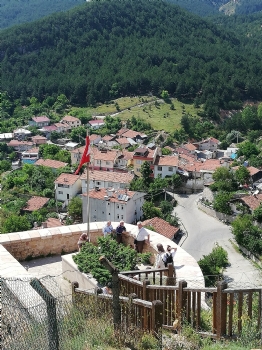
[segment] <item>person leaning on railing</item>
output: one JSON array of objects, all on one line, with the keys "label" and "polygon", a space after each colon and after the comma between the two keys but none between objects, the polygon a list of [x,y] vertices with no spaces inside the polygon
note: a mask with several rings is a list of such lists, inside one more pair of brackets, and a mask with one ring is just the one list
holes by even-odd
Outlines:
[{"label": "person leaning on railing", "polygon": [[143,227],[141,221],[137,222],[138,232],[136,237],[134,241],[136,251],[139,253],[142,253],[143,251],[144,244],[146,240],[146,236],[147,238],[148,245],[150,242],[150,235],[144,227]]},{"label": "person leaning on railing", "polygon": [[88,235],[86,233],[82,233],[81,236],[80,235],[77,245],[78,243],[78,251],[80,252],[81,249],[83,245],[87,242],[88,242]]},{"label": "person leaning on railing", "polygon": [[124,221],[122,220],[121,220],[115,231],[116,231],[116,239],[118,243],[118,244],[122,243],[122,233],[127,231],[126,230],[126,229],[124,225]]},{"label": "person leaning on railing", "polygon": [[103,230],[104,237],[106,237],[106,236],[111,234],[115,232],[115,229],[114,231],[112,224],[111,226],[111,221],[107,221],[107,223],[103,229],[102,232]]}]

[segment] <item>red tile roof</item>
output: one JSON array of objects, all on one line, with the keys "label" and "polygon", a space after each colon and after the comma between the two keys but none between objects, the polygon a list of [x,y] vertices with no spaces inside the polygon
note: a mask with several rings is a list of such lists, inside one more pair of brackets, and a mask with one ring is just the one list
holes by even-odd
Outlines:
[{"label": "red tile roof", "polygon": [[121,136],[121,135],[129,130],[130,129],[125,128],[121,128],[117,133],[117,136]]},{"label": "red tile roof", "polygon": [[53,160],[47,159],[43,160],[45,159],[40,159],[34,164],[40,166],[44,166],[52,168],[57,169],[64,167],[69,164],[64,162]]},{"label": "red tile roof", "polygon": [[242,197],[241,200],[252,210],[253,210],[259,207],[259,206],[262,201],[262,194],[256,194],[258,195],[253,195]]},{"label": "red tile roof", "polygon": [[50,122],[50,119],[46,116],[40,116],[36,117],[33,117],[32,120],[36,122],[40,122],[38,123],[43,122]]},{"label": "red tile roof", "polygon": [[7,145],[11,147],[16,147],[24,145],[31,146],[35,145],[33,143],[33,142],[24,141],[12,140],[7,144]]},{"label": "red tile roof", "polygon": [[43,136],[39,135],[36,135],[32,137],[32,141],[39,140],[47,140],[47,138]]},{"label": "red tile roof", "polygon": [[106,135],[102,138],[102,140],[106,141],[110,141],[114,138],[112,136]]},{"label": "red tile roof", "polygon": [[49,198],[36,196],[32,196],[34,197],[30,198],[26,204],[26,206],[22,209],[25,211],[30,211],[30,212],[38,210],[42,208],[49,200]]},{"label": "red tile roof", "polygon": [[[134,174],[126,173],[111,172],[98,170],[93,170],[89,172],[90,181],[94,180],[99,181],[104,181],[122,183],[130,183],[134,177]],[[81,180],[86,180],[86,172],[81,176]]]},{"label": "red tile roof", "polygon": [[160,234],[170,239],[173,239],[175,234],[179,231],[179,228],[171,225],[163,219],[156,217],[153,218],[149,219],[142,222],[143,226],[151,226]]},{"label": "red tile roof", "polygon": [[102,125],[105,124],[104,120],[99,119],[97,120],[91,120],[88,122],[90,125],[94,125],[98,124]]},{"label": "red tile roof", "polygon": [[130,143],[126,137],[124,137],[116,139],[116,141],[120,144],[130,144]]},{"label": "red tile roof", "polygon": [[46,220],[47,226],[47,228],[58,227],[63,225],[59,219],[55,218],[49,218]]},{"label": "red tile roof", "polygon": [[96,160],[113,161],[116,159],[118,152],[113,150],[108,150],[104,152],[99,150],[95,147],[92,147],[91,150],[91,157],[93,154],[93,159]]},{"label": "red tile roof", "polygon": [[163,156],[159,157],[159,155],[156,159],[155,165],[162,166],[178,166],[178,156]]},{"label": "red tile roof", "polygon": [[24,153],[28,154],[33,153],[39,153],[39,147],[35,147],[35,148],[30,149],[22,153],[24,154]]},{"label": "red tile roof", "polygon": [[[118,197],[121,193],[121,195],[126,195],[130,198],[131,198],[137,193],[133,191],[117,190],[118,191],[113,193],[112,197],[109,197],[111,202],[124,204],[128,202],[118,199]],[[90,190],[89,193],[89,197],[94,199],[101,200],[105,200],[105,198],[104,197],[108,195],[107,190],[103,188],[102,188],[98,191],[97,191],[94,189]],[[87,196],[87,194],[85,193],[81,195],[83,196]],[[141,197],[143,194],[144,193],[141,193]]]},{"label": "red tile roof", "polygon": [[80,122],[80,119],[77,118],[73,116],[67,115],[63,117],[61,121],[62,122]]},{"label": "red tile roof", "polygon": [[[247,167],[248,171],[249,169],[250,176],[252,176],[256,174],[261,171],[261,170],[252,166]],[[240,169],[239,168],[239,166],[236,166],[231,168],[234,170]]]},{"label": "red tile roof", "polygon": [[70,185],[68,186],[72,185],[80,178],[79,175],[76,175],[67,173],[63,173],[55,180],[55,184],[59,184]]},{"label": "red tile roof", "polygon": [[194,151],[197,150],[197,147],[195,146],[191,143],[186,143],[188,144],[183,145],[183,149],[184,148],[190,151]]},{"label": "red tile roof", "polygon": [[139,132],[131,130],[129,130],[125,132],[122,134],[122,137],[131,138],[136,138],[139,134],[139,136],[143,135]]},{"label": "red tile roof", "polygon": [[98,138],[102,139],[101,138],[101,136],[96,134],[93,134],[89,136],[89,138],[91,142],[96,140]]},{"label": "red tile roof", "polygon": [[56,131],[57,129],[58,128],[54,125],[49,125],[51,126],[44,126],[43,125],[42,130],[52,132],[52,131]]}]

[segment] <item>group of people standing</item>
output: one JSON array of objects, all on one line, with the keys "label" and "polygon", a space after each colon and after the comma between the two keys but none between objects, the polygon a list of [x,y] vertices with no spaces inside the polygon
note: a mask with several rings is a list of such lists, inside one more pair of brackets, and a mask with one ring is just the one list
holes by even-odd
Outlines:
[{"label": "group of people standing", "polygon": [[[146,241],[149,243],[150,241],[150,235],[144,227],[143,228],[141,221],[137,222],[138,232],[134,241],[134,246],[136,250],[139,254],[143,252],[143,248]],[[107,222],[103,230],[104,237],[111,234],[116,234],[116,239],[118,243],[118,244],[122,243],[122,233],[126,232],[126,228],[124,225],[124,221],[120,221],[119,225],[114,229],[111,223],[111,221],[107,221]]]}]

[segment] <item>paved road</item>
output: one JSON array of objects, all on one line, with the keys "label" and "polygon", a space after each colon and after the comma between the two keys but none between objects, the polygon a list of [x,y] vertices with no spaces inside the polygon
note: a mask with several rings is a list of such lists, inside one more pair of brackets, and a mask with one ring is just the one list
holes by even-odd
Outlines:
[{"label": "paved road", "polygon": [[174,211],[180,219],[185,227],[188,234],[188,236],[185,240],[181,239],[180,244],[191,255],[198,261],[200,259],[205,255],[209,254],[215,245],[217,243],[225,249],[227,250],[229,259],[230,265],[226,270],[224,274],[227,278],[231,286],[262,286],[262,275],[260,271],[256,269],[252,263],[235,250],[230,240],[234,240],[230,227],[224,224],[218,220],[206,214],[197,208],[197,201],[201,194],[193,194],[191,195],[175,195],[178,202],[178,204]]}]

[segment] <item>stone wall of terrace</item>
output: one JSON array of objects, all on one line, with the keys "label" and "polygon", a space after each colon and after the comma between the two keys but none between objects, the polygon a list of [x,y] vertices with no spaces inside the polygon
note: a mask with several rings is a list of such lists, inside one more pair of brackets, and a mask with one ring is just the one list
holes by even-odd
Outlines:
[{"label": "stone wall of terrace", "polygon": [[[0,245],[6,249],[2,249],[4,260],[2,262],[2,255],[0,249],[0,276],[1,270],[6,269],[9,263],[7,251],[10,255],[10,260],[14,263],[14,259],[21,261],[31,258],[41,257],[53,254],[58,255],[66,253],[77,252],[77,241],[81,234],[87,230],[87,224],[79,224],[52,228],[38,229],[29,231],[5,234],[0,234]],[[182,248],[177,245],[177,252],[174,259],[174,263],[176,271],[177,280],[186,280],[189,286],[191,283],[200,286],[204,286],[204,279],[201,271],[195,259]],[[174,247],[176,244],[165,237],[155,232],[148,230],[150,234],[150,244],[146,244],[144,248],[144,252],[152,252],[152,257],[151,262],[154,263],[157,252],[156,245],[161,242],[165,248],[169,244]],[[97,238],[102,236],[102,229],[107,222],[94,222],[90,224],[90,234],[91,242],[96,244]],[[133,245],[134,239],[138,231],[137,226],[129,224],[125,224],[128,233],[123,235],[123,239],[124,243]],[[19,269],[13,268],[13,276],[20,276],[21,272]],[[118,223],[112,223],[113,227],[117,227]]]}]

